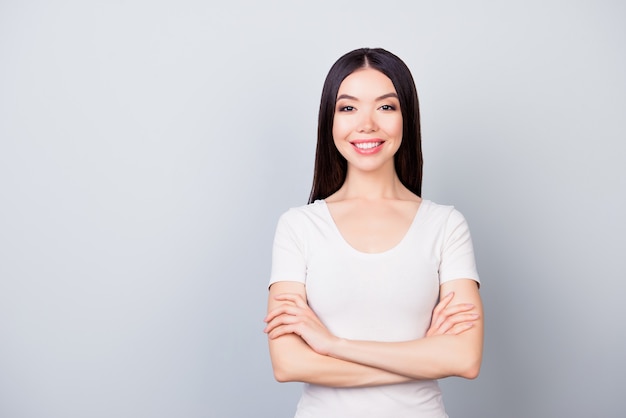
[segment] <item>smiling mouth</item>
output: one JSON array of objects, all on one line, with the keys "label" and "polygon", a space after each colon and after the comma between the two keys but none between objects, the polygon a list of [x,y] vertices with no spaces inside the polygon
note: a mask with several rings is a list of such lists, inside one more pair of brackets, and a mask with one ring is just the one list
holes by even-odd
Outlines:
[{"label": "smiling mouth", "polygon": [[354,146],[359,149],[363,150],[367,150],[375,148],[379,146],[384,142],[382,141],[377,141],[375,142],[357,142],[353,143]]}]

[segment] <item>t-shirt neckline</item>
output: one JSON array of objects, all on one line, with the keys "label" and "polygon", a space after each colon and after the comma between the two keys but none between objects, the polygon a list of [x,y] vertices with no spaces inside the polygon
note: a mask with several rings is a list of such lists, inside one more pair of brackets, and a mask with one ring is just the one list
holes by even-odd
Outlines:
[{"label": "t-shirt neckline", "polygon": [[357,254],[364,256],[368,256],[372,257],[381,256],[393,253],[403,246],[422,217],[425,210],[424,206],[430,204],[430,201],[422,198],[419,206],[409,226],[400,241],[390,248],[384,251],[371,253],[361,251],[352,246],[345,238],[339,229],[328,207],[327,202],[323,199],[316,200],[315,203],[320,204],[323,208],[324,213],[332,227],[335,234],[344,247]]}]

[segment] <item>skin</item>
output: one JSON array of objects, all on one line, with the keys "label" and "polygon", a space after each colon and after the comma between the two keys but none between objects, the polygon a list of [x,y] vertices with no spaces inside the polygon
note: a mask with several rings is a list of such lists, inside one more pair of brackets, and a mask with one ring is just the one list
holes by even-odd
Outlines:
[{"label": "skin", "polygon": [[[295,282],[276,282],[270,288],[265,331],[268,335],[270,353],[277,381],[298,381],[337,387],[356,387],[399,383],[419,379],[436,379],[451,376],[474,378],[478,375],[482,357],[483,335],[482,305],[476,281],[459,278],[440,285],[441,300],[434,310],[430,327],[424,338],[399,342],[358,341],[345,339],[331,334],[308,305],[304,284]],[[422,201],[402,185],[395,172],[393,157],[402,140],[402,117],[395,89],[390,79],[376,70],[364,67],[345,78],[338,91],[333,130],[334,144],[348,162],[346,181],[336,193],[325,200],[337,226],[346,241],[360,252],[374,253],[386,251],[401,241]]]},{"label": "skin", "polygon": [[[335,145],[339,151],[349,164],[348,175],[359,176],[365,176],[371,180],[384,181],[389,182],[397,178],[393,164],[393,157],[400,146],[402,139],[402,118],[399,101],[394,87],[390,79],[378,71],[370,69],[362,69],[354,72],[345,78],[338,91],[332,132]],[[364,154],[357,149],[356,144],[365,142],[372,144],[382,140],[382,146],[376,148],[377,152]],[[344,187],[351,184],[351,180],[347,179]]]}]

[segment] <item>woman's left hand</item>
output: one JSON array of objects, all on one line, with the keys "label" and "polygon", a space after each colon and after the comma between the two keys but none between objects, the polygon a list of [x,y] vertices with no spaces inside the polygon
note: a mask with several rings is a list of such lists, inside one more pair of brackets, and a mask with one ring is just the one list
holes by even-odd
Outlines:
[{"label": "woman's left hand", "polygon": [[338,337],[331,334],[310,307],[301,295],[293,294],[280,294],[275,296],[275,300],[285,302],[275,309],[269,312],[264,320],[267,324],[264,330],[270,339],[274,339],[286,334],[292,333],[299,336],[315,351],[320,354],[327,355],[330,349],[331,345],[338,341]]},{"label": "woman's left hand", "polygon": [[426,337],[438,335],[458,335],[472,328],[474,324],[480,317],[475,311],[475,305],[466,303],[450,305],[454,295],[453,291],[444,296],[433,310],[430,327],[426,333]]}]

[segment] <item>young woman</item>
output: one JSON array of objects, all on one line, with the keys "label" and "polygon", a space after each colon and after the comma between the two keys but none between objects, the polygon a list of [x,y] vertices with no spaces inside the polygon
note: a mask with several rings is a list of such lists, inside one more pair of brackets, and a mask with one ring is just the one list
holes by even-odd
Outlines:
[{"label": "young woman", "polygon": [[295,417],[356,418],[447,417],[436,380],[448,376],[477,377],[481,363],[483,334],[482,308],[472,245],[466,221],[457,210],[421,198],[422,157],[417,93],[411,73],[402,60],[384,49],[365,49],[348,52],[333,65],[324,84],[321,100],[313,187],[308,205],[288,210],[279,220],[275,235],[266,329],[275,378],[280,382],[297,381],[306,383]]}]

